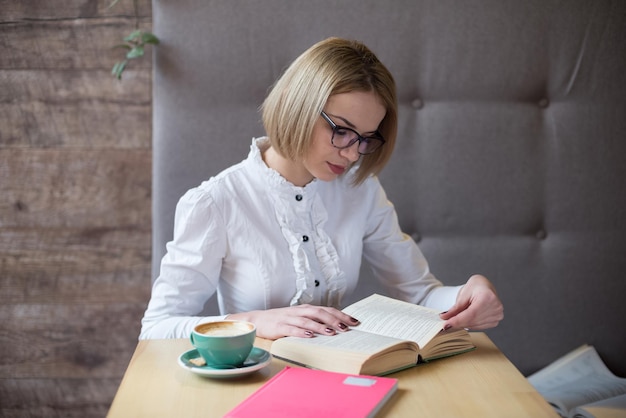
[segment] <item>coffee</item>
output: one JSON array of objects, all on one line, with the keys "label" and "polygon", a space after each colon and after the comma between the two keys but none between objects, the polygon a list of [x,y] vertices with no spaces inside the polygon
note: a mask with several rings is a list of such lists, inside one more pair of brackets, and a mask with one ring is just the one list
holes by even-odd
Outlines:
[{"label": "coffee", "polygon": [[243,331],[239,329],[225,328],[209,328],[209,329],[202,331],[201,331],[204,335],[215,336],[235,336],[246,332],[248,331]]},{"label": "coffee", "polygon": [[252,331],[252,327],[245,324],[237,323],[231,323],[217,322],[215,323],[208,323],[197,327],[196,331],[204,335],[211,336],[234,336],[244,334]]},{"label": "coffee", "polygon": [[245,321],[227,320],[198,324],[190,335],[190,339],[193,345],[209,367],[222,368],[241,367],[251,351],[253,346],[256,334],[256,329],[254,324]]}]

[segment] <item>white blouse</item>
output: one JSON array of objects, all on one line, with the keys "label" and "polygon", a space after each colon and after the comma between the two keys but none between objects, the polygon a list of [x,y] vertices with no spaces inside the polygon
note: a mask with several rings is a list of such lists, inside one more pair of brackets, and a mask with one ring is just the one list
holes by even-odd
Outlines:
[{"label": "white blouse", "polygon": [[[248,158],[187,192],[179,201],[176,210],[173,240],[167,244],[167,254],[162,258],[160,274],[153,285],[152,296],[142,321],[141,338],[187,338],[196,324],[207,320],[220,319],[231,313],[270,309],[305,303],[341,307],[341,298],[357,288],[362,257],[392,297],[444,310],[453,305],[460,287],[444,287],[429,271],[428,264],[414,241],[400,230],[395,209],[388,200],[377,178],[373,176],[358,186],[351,185],[353,170],[330,182],[315,180],[303,187],[296,187],[263,162],[261,152],[270,146],[266,137],[253,140]],[[220,316],[213,317],[199,316],[206,302],[217,291]]]}]

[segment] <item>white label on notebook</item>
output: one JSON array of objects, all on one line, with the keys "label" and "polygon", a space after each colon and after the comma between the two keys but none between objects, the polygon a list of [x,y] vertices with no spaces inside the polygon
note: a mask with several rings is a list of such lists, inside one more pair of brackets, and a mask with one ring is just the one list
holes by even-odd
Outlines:
[{"label": "white label on notebook", "polygon": [[368,387],[372,386],[376,383],[375,379],[360,377],[352,376],[350,376],[345,379],[343,383],[347,385],[359,386]]}]

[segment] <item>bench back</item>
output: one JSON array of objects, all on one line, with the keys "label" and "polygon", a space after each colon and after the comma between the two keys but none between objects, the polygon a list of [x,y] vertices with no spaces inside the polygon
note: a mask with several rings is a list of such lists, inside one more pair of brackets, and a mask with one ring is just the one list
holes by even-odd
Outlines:
[{"label": "bench back", "polygon": [[[414,237],[429,261],[435,275],[448,284],[463,284],[472,273],[483,273],[495,283],[505,306],[505,320],[488,334],[523,373],[529,374],[583,343],[594,344],[613,372],[626,376],[624,319],[626,315],[626,88],[626,1],[488,0],[396,0],[388,2],[377,0],[153,0],[154,33],[162,39],[154,54],[153,102],[154,110],[153,245],[154,275],[172,233],[175,203],[186,190],[246,157],[252,137],[264,135],[257,110],[271,85],[291,61],[312,44],[330,36],[358,39],[370,47],[395,75],[399,99],[399,136],[394,156],[379,178],[396,207],[404,231]],[[359,298],[378,288],[364,269]]]}]

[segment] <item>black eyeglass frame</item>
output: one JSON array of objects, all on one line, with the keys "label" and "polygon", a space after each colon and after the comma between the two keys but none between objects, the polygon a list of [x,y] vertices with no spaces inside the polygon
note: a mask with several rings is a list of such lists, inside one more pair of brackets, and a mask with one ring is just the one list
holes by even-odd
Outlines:
[{"label": "black eyeglass frame", "polygon": [[[361,135],[353,129],[346,127],[338,125],[322,110],[321,115],[331,127],[333,131],[333,134],[331,138],[331,144],[336,148],[341,149],[345,149],[350,147],[358,141],[359,142],[358,151],[360,155],[366,155],[371,154],[380,149],[384,145],[386,141],[378,131],[376,131],[375,136],[369,136],[365,137]],[[347,130],[352,132],[357,136],[346,145],[344,146],[338,146],[334,143],[334,139],[335,135],[339,130]],[[366,144],[371,143],[372,139],[373,140],[377,141],[378,145],[373,149],[369,151],[364,153],[360,151],[361,144],[364,140]]]}]

